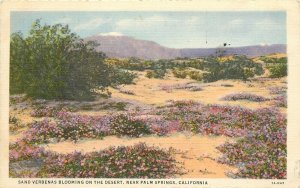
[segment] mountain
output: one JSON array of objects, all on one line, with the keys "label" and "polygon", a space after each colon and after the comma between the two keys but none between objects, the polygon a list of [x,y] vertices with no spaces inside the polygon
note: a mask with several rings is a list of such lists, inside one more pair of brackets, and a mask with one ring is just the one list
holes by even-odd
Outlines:
[{"label": "mountain", "polygon": [[94,41],[100,44],[96,49],[98,51],[102,51],[109,57],[120,57],[118,58],[127,57],[136,57],[146,59],[168,59],[176,57],[181,57],[181,53],[180,50],[164,47],[154,42],[150,41],[142,40],[138,40],[130,37],[118,35],[98,35],[86,38],[86,40],[90,41]]},{"label": "mountain", "polygon": [[[251,46],[235,47],[231,47],[221,48],[221,50],[225,50],[225,54],[230,55],[235,55],[233,54],[240,55],[245,55],[249,57],[254,57],[271,54],[276,53],[286,53],[286,45],[284,44],[274,44],[272,45],[257,45]],[[203,56],[214,55],[218,49],[218,48],[198,48],[194,49],[181,49],[181,57],[192,57]]]},{"label": "mountain", "polygon": [[[219,48],[185,48],[181,49],[169,48],[162,46],[152,41],[143,40],[135,39],[134,38],[117,34],[113,35],[106,35],[100,34],[89,37],[84,40],[89,41],[94,41],[100,44],[96,49],[97,51],[101,51],[105,53],[108,57],[119,57],[117,58],[136,57],[146,59],[169,59],[179,57],[196,57],[214,55]],[[220,48],[226,51],[225,54],[230,55],[245,55],[249,57],[253,57],[275,53],[286,53],[286,44],[274,44],[272,45],[260,45],[250,46],[236,47],[232,47]]]}]

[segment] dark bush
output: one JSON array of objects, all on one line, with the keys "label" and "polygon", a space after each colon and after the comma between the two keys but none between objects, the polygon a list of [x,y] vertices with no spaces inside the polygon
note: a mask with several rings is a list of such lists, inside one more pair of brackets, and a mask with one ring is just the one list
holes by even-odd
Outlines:
[{"label": "dark bush", "polygon": [[19,33],[15,33],[11,35],[10,52],[10,93],[26,93],[28,97],[48,99],[55,99],[88,100],[93,98],[93,89],[97,88],[102,89],[110,84],[108,78],[107,65],[103,63],[105,56],[103,53],[99,53],[95,51],[96,44],[92,42],[86,42],[70,31],[68,27],[57,24],[52,26],[48,25],[41,25],[38,19],[33,24],[28,36],[24,37]]},{"label": "dark bush", "polygon": [[256,75],[260,75],[263,74],[263,69],[261,64],[255,63],[250,59],[244,56],[234,56],[234,58],[226,60],[223,62],[219,62],[217,58],[212,57],[206,58],[206,62],[205,65],[206,69],[204,69],[210,73],[204,73],[203,76],[203,81],[206,82],[211,82],[216,81],[222,79],[239,79],[246,80]]},{"label": "dark bush", "polygon": [[276,63],[278,64],[274,64],[270,66],[268,66],[268,68],[270,72],[270,77],[273,78],[277,78],[287,76],[287,64],[285,63]]},{"label": "dark bush", "polygon": [[132,84],[135,78],[137,78],[137,74],[131,72],[127,70],[123,70],[115,68],[111,68],[109,72],[109,79],[111,84],[114,85],[128,84]]}]

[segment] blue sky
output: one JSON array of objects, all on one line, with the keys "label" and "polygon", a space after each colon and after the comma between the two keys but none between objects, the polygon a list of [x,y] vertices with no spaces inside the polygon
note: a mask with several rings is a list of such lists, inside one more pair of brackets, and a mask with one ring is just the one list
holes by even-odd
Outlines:
[{"label": "blue sky", "polygon": [[42,23],[53,24],[60,23],[69,25],[72,31],[83,37],[100,34],[105,35],[125,35],[139,39],[150,40],[158,43],[164,46],[174,48],[188,48],[217,47],[226,42],[231,44],[231,46],[242,46],[262,44],[286,44],[286,12],[192,12],[101,12],[26,12],[11,12],[11,33],[20,31],[25,35],[28,33],[33,21],[40,18]]}]

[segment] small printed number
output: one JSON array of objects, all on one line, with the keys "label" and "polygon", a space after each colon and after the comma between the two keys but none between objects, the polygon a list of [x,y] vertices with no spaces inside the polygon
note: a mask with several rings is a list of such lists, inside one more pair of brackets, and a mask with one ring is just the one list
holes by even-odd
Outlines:
[{"label": "small printed number", "polygon": [[281,185],[285,183],[284,182],[278,181],[272,181],[272,185],[273,184]]}]

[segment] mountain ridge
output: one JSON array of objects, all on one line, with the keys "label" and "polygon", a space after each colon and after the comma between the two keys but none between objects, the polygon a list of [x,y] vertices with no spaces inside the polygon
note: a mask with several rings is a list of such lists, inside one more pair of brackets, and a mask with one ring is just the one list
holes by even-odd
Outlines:
[{"label": "mountain ridge", "polygon": [[216,54],[216,50],[226,50],[225,55],[245,55],[249,57],[253,57],[271,54],[274,53],[286,53],[286,44],[257,45],[245,46],[238,47],[206,48],[171,48],[165,47],[153,41],[144,40],[136,39],[132,37],[122,35],[118,36],[100,35],[96,35],[85,38],[86,41],[94,41],[100,44],[96,49],[97,51],[101,51],[105,53],[108,57],[125,58],[134,57],[145,59],[167,59],[188,57],[189,58],[194,57],[207,56]]}]

